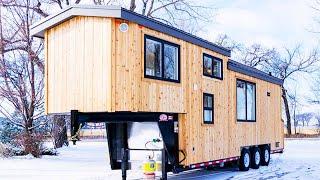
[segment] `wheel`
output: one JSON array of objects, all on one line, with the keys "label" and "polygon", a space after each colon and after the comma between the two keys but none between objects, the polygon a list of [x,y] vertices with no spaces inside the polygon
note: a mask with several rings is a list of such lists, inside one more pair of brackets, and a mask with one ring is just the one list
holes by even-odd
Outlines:
[{"label": "wheel", "polygon": [[270,161],[270,149],[269,145],[264,145],[266,146],[261,147],[261,165],[264,166],[268,166]]},{"label": "wheel", "polygon": [[251,161],[250,151],[247,149],[246,148],[242,149],[242,150],[239,162],[239,170],[242,171],[248,171],[250,166],[250,159]]},{"label": "wheel", "polygon": [[261,153],[259,148],[257,147],[253,147],[251,150],[251,168],[256,169],[258,169],[260,165],[261,159]]}]

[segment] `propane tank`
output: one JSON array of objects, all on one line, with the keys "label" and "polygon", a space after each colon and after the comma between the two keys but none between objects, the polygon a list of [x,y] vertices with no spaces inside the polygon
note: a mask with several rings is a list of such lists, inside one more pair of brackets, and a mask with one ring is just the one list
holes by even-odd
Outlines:
[{"label": "propane tank", "polygon": [[143,166],[142,167],[144,175],[144,179],[155,179],[155,178],[156,162],[149,156],[148,155],[146,159],[143,163]]}]

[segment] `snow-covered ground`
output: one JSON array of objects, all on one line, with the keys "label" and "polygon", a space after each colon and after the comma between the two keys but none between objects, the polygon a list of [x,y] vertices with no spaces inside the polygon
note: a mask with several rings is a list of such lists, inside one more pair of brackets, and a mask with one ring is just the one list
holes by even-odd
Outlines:
[{"label": "snow-covered ground", "polygon": [[[12,179],[35,180],[41,179],[51,180],[49,179],[60,180],[100,180],[121,179],[121,171],[111,171],[108,161],[107,146],[106,141],[95,142],[91,141],[81,141],[76,146],[72,146],[61,149],[59,156],[44,156],[40,159],[35,159],[29,156],[23,157],[15,157],[7,159],[0,159],[0,180]],[[198,170],[186,172],[176,175],[169,175],[169,179],[257,179],[320,179],[320,139],[307,139],[303,140],[285,140],[285,153],[272,155],[271,161],[269,167],[261,167],[257,170],[250,169],[248,172],[240,172],[235,168],[224,168],[216,170]],[[133,178],[139,179],[141,172],[137,171],[128,171],[128,179]]]}]

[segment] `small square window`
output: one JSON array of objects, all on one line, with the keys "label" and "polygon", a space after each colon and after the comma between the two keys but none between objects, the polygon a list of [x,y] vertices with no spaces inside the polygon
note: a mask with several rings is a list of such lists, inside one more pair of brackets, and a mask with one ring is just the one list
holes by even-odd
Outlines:
[{"label": "small square window", "polygon": [[214,107],[214,96],[211,94],[204,93],[203,96],[203,122],[206,124],[213,124],[214,120],[213,118],[214,116],[213,105]]},{"label": "small square window", "polygon": [[207,54],[203,54],[203,75],[223,80],[223,75],[222,68],[223,70],[222,64],[222,60],[218,58],[211,56]]}]

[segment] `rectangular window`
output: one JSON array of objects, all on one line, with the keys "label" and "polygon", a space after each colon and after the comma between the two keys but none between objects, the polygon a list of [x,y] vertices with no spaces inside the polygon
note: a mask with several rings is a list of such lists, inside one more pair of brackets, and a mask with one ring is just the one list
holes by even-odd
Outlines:
[{"label": "rectangular window", "polygon": [[223,75],[222,68],[223,70],[222,64],[222,60],[220,59],[207,54],[203,54],[203,75],[223,80]]},{"label": "rectangular window", "polygon": [[170,81],[175,82],[179,82],[180,62],[179,56],[180,50],[180,46],[151,36],[145,35],[145,77],[162,80]]},{"label": "rectangular window", "polygon": [[250,121],[254,121],[256,120],[255,113],[256,112],[255,107],[256,106],[255,103],[256,103],[255,100],[256,99],[255,94],[255,85],[250,83],[247,83],[247,112],[247,120]]},{"label": "rectangular window", "polygon": [[246,82],[248,81],[238,80],[238,78],[236,84],[237,92],[236,90],[237,96],[237,100],[236,98],[237,104],[237,120],[240,121],[256,121],[256,87],[254,83]]},{"label": "rectangular window", "polygon": [[245,82],[241,81],[237,81],[237,93],[236,91],[237,95],[237,119],[240,120],[246,120],[246,97]]},{"label": "rectangular window", "polygon": [[211,94],[204,93],[203,96],[203,120],[205,124],[213,124],[214,120],[214,113],[213,109],[214,105],[214,96]]},{"label": "rectangular window", "polygon": [[165,79],[178,80],[178,48],[174,46],[166,44],[164,44],[164,77]]},{"label": "rectangular window", "polygon": [[161,77],[162,73],[162,66],[161,68],[162,62],[161,64],[162,58],[162,48],[161,43],[158,42],[150,39],[146,39],[146,64],[145,62],[146,68],[146,75],[150,76]]}]

